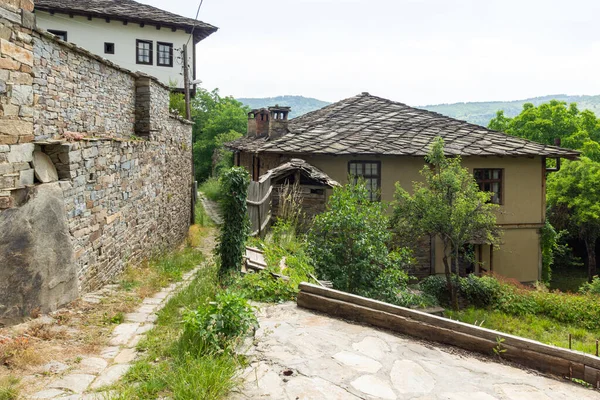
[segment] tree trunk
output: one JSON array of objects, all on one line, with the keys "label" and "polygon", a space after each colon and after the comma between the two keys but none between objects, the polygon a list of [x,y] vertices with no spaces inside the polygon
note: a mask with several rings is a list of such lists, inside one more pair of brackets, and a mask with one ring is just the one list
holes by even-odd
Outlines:
[{"label": "tree trunk", "polygon": [[596,237],[586,237],[585,241],[588,257],[588,282],[592,282],[594,276],[597,274],[596,269],[596,253],[595,249],[596,243]]},{"label": "tree trunk", "polygon": [[453,301],[453,307],[455,311],[459,310],[458,298],[459,280],[460,273],[459,260],[459,251],[458,247],[457,247],[454,252],[455,254],[455,258],[454,262],[455,266],[455,282],[453,286],[454,286],[455,294]]},{"label": "tree trunk", "polygon": [[444,242],[444,250],[443,263],[444,263],[447,286],[450,295],[451,305],[455,311],[458,311],[458,304],[455,287],[452,282],[451,275],[451,266],[448,260],[448,245]]}]

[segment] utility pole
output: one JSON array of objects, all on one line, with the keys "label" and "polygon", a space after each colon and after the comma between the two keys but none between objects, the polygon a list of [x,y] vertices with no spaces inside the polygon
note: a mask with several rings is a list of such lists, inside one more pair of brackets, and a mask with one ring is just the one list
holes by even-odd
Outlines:
[{"label": "utility pole", "polygon": [[[190,90],[189,72],[188,65],[188,57],[187,46],[185,43],[183,46],[183,55],[184,77],[184,93],[185,97],[186,117],[187,120],[191,120]],[[190,223],[195,225],[195,209],[197,193],[196,191],[195,176],[194,160],[193,153],[193,142],[190,151],[192,171],[191,182],[191,204]]]},{"label": "utility pole", "polygon": [[186,115],[186,119],[191,121],[191,115],[190,94],[190,90],[189,86],[190,84],[189,80],[188,59],[187,46],[185,43],[183,46],[183,55],[184,61],[183,59],[184,71],[184,91],[185,95]]}]

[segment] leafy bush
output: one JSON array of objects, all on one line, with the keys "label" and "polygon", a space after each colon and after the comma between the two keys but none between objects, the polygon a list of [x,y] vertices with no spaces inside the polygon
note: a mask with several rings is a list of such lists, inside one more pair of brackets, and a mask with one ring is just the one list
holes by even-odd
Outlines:
[{"label": "leafy bush", "polygon": [[315,263],[315,267],[319,277],[331,281],[336,289],[354,293],[362,293],[370,291],[379,274],[386,268],[388,261],[387,242],[391,239],[384,203],[370,200],[369,193],[364,183],[360,181],[356,184],[349,184],[335,188],[328,201],[326,211],[316,216],[308,236],[308,251]]},{"label": "leafy bush", "polygon": [[237,286],[244,296],[252,299],[256,301],[267,302],[274,302],[276,303],[295,300],[298,290],[298,285],[293,285],[292,282],[277,278],[272,276],[270,272],[266,271],[262,271],[257,273],[250,273],[244,276],[239,282]]},{"label": "leafy bush", "polygon": [[592,281],[591,283],[587,282],[586,282],[580,287],[579,292],[579,293],[584,294],[589,294],[600,295],[600,278],[599,276],[595,276]]},{"label": "leafy bush", "polygon": [[[600,303],[591,290],[579,295],[564,293],[558,291],[550,292],[543,286],[533,289],[490,276],[478,277],[472,275],[465,278],[460,278],[460,295],[470,304],[474,306],[498,311],[515,316],[541,316],[551,318],[559,322],[594,330],[600,329]],[[437,276],[431,276],[421,282],[420,287],[424,292],[435,297],[443,304],[448,304],[449,294],[443,277]],[[599,278],[594,282],[600,282]]]},{"label": "leafy bush", "polygon": [[362,295],[393,304],[402,305],[399,300],[398,293],[406,290],[408,285],[409,278],[407,273],[399,267],[388,267],[381,272],[374,281],[373,288]]},{"label": "leafy bush", "polygon": [[186,312],[183,316],[184,332],[182,339],[188,345],[200,352],[210,352],[229,349],[232,344],[239,338],[248,333],[251,328],[257,324],[253,309],[248,303],[246,299],[238,294],[231,291],[225,291],[217,294],[214,302],[208,304]]},{"label": "leafy bush", "polygon": [[479,278],[473,275],[470,275],[464,278],[460,278],[459,283],[460,281],[459,293],[471,304],[478,307],[486,307],[496,303],[501,295],[502,288],[499,282],[492,277],[486,276]]},{"label": "leafy bush", "polygon": [[249,220],[247,210],[247,192],[250,180],[249,174],[244,168],[238,167],[233,167],[225,172],[221,177],[222,192],[221,209],[223,217],[223,222],[217,247],[217,251],[220,256],[221,267],[220,268],[220,275],[224,276],[233,271],[238,271],[241,266],[243,255],[245,251],[245,243],[249,233]]},{"label": "leafy bush", "polygon": [[199,190],[201,192],[210,200],[214,201],[218,201],[222,199],[222,195],[221,184],[218,178],[214,177],[211,177],[206,180],[200,185]]},{"label": "leafy bush", "polygon": [[441,304],[446,305],[450,303],[450,295],[448,290],[446,277],[442,275],[431,275],[424,279],[419,283],[419,288],[426,294],[436,299]]}]

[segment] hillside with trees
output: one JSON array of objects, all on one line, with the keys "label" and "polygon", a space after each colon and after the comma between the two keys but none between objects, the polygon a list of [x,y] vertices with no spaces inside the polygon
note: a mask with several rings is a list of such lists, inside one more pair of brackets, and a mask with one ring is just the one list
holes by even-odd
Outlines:
[{"label": "hillside with trees", "polygon": [[330,104],[329,102],[323,101],[317,99],[298,96],[284,95],[286,96],[281,96],[265,98],[238,98],[237,100],[252,109],[272,106],[277,105],[291,107],[290,118],[294,118],[323,107]]},{"label": "hillside with trees", "polygon": [[497,110],[503,110],[506,117],[515,117],[521,112],[525,103],[532,103],[535,107],[553,100],[562,101],[566,103],[577,103],[579,110],[589,110],[593,112],[597,115],[600,115],[600,95],[588,96],[590,95],[573,96],[562,94],[557,94],[526,99],[502,102],[503,101],[479,102],[465,102],[449,104],[443,104],[420,106],[418,107],[436,112],[451,117],[466,121],[483,126],[487,126],[496,115]]}]

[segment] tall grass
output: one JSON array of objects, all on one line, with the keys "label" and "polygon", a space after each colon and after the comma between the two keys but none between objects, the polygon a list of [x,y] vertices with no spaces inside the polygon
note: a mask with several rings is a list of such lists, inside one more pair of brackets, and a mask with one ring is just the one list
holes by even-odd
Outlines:
[{"label": "tall grass", "polygon": [[495,330],[539,341],[543,343],[565,348],[569,346],[568,334],[572,334],[572,349],[595,355],[595,340],[600,338],[600,330],[588,330],[573,324],[567,324],[558,322],[554,319],[542,316],[532,315],[515,316],[503,312],[470,307],[461,311],[446,311],[445,315],[453,319]]},{"label": "tall grass", "polygon": [[19,379],[11,376],[5,377],[0,377],[0,400],[16,400],[20,398],[18,385],[19,383]]},{"label": "tall grass", "polygon": [[210,200],[214,201],[218,201],[222,198],[221,190],[221,186],[218,177],[210,177],[200,185],[199,190],[201,192]]}]

